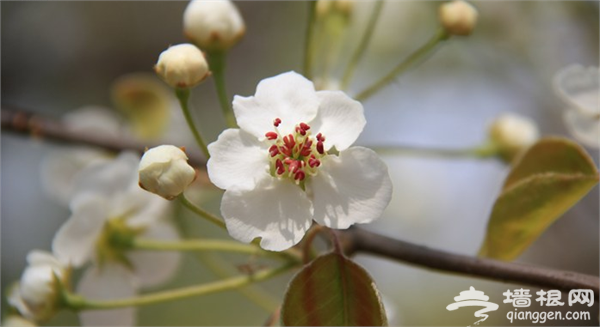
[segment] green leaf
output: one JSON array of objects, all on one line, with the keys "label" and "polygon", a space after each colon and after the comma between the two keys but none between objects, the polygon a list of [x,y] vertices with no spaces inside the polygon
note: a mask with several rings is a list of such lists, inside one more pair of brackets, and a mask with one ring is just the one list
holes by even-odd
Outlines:
[{"label": "green leaf", "polygon": [[364,269],[349,259],[340,254],[332,253],[319,257],[303,268],[291,281],[284,299],[281,316],[282,324],[286,326],[383,326],[387,325],[386,315],[378,292],[372,279]]},{"label": "green leaf", "polygon": [[589,192],[598,182],[598,171],[593,161],[581,146],[567,139],[551,137],[540,140],[527,151],[515,164],[505,182],[502,192],[494,205],[487,230],[487,234],[479,255],[502,260],[512,260],[517,257],[533,242],[555,221]]}]

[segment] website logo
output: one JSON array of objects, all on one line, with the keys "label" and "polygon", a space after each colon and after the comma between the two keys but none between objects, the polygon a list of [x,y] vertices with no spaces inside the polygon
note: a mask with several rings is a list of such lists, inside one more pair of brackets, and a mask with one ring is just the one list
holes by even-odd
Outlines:
[{"label": "website logo", "polygon": [[445,308],[449,311],[453,311],[459,308],[464,307],[484,307],[484,308],[475,312],[474,315],[477,318],[482,318],[474,323],[475,325],[479,325],[479,323],[485,321],[488,317],[487,313],[492,311],[496,311],[499,307],[497,303],[488,302],[489,297],[484,294],[484,292],[475,290],[474,287],[471,286],[469,290],[460,292],[459,296],[454,297],[455,303],[450,304]]}]

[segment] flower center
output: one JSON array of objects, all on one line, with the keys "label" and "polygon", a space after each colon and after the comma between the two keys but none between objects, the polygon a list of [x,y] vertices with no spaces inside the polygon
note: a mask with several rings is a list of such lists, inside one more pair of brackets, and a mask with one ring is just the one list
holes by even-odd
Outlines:
[{"label": "flower center", "polygon": [[322,158],[328,154],[324,149],[325,136],[319,133],[314,137],[312,136],[309,125],[305,123],[301,123],[296,126],[293,133],[283,136],[279,132],[277,128],[281,123],[281,119],[276,118],[273,123],[275,130],[265,134],[266,138],[273,143],[269,150],[270,163],[271,171],[274,176],[291,178],[298,184],[302,182],[308,176],[313,176],[317,174]]},{"label": "flower center", "polygon": [[102,265],[109,261],[122,263],[131,268],[131,264],[124,253],[130,249],[134,238],[144,230],[140,228],[132,228],[127,225],[124,218],[116,218],[108,219],[99,237],[96,241],[96,253],[99,265]]}]

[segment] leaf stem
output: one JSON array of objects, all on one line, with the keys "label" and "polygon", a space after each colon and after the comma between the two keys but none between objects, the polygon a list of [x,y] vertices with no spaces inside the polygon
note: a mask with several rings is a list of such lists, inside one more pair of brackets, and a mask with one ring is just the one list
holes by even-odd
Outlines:
[{"label": "leaf stem", "polygon": [[306,28],[305,39],[305,48],[303,68],[303,72],[304,76],[308,79],[312,79],[312,58],[314,51],[314,47],[313,36],[315,28],[316,15],[315,11],[317,1],[313,0],[308,2],[308,20]]},{"label": "leaf stem", "polygon": [[209,65],[214,78],[215,86],[223,115],[229,128],[236,128],[238,127],[226,89],[225,77],[226,61],[226,51],[209,51],[208,55]]},{"label": "leaf stem", "polygon": [[224,222],[220,218],[213,214],[194,204],[187,199],[183,193],[179,197],[181,202],[186,208],[200,216],[210,221],[220,227],[226,230],[226,226]]},{"label": "leaf stem", "polygon": [[207,159],[211,158],[206,145],[201,135],[197,129],[194,122],[189,109],[188,103],[190,95],[190,89],[186,88],[176,88],[175,92],[180,104],[181,108],[183,112],[187,123],[197,143]]},{"label": "leaf stem", "polygon": [[362,37],[359,44],[354,53],[347,67],[343,76],[341,86],[342,90],[347,89],[352,79],[355,70],[358,64],[362,58],[370,42],[372,36],[375,29],[376,24],[382,10],[384,2],[383,0],[378,0],[374,5],[373,11],[371,13],[365,32]]},{"label": "leaf stem", "polygon": [[421,59],[432,52],[440,42],[448,39],[449,35],[443,29],[439,29],[430,40],[410,55],[403,61],[396,66],[392,71],[376,82],[355,96],[355,99],[359,101],[364,101],[394,80],[399,75],[415,64]]},{"label": "leaf stem", "polygon": [[63,294],[63,299],[67,307],[77,311],[82,310],[102,310],[126,307],[149,305],[169,301],[177,300],[190,297],[210,294],[234,289],[272,278],[287,271],[298,264],[294,262],[289,262],[277,268],[266,269],[259,271],[251,275],[235,277],[210,283],[149,294],[125,299],[100,301],[89,300],[77,294],[67,293]]}]

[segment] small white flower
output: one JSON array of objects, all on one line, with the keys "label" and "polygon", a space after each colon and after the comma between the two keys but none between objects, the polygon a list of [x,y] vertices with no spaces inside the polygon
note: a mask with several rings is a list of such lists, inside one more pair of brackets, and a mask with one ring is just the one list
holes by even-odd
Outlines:
[{"label": "small white flower", "polygon": [[600,86],[600,70],[596,67],[590,67],[586,68],[580,65],[570,65],[557,73],[554,78],[555,91],[567,105],[563,118],[566,125],[570,133],[579,141],[588,146],[596,148],[600,148],[600,106],[599,102]]},{"label": "small white flower", "polygon": [[510,113],[504,113],[493,121],[489,128],[489,134],[490,138],[495,145],[499,147],[500,152],[503,157],[510,161],[519,153],[534,143],[539,137],[539,133],[535,122],[528,118]]},{"label": "small white flower", "polygon": [[168,84],[174,88],[189,88],[194,86],[206,79],[210,74],[207,62],[202,52],[195,46],[191,44],[179,44],[170,47],[161,53],[155,67],[155,72]]},{"label": "small white flower", "polygon": [[459,0],[455,0],[450,2],[442,4],[439,8],[439,18],[442,25],[448,34],[453,35],[470,35],[477,22],[478,12],[472,5],[465,1]]},{"label": "small white flower", "polygon": [[162,145],[145,151],[139,164],[139,183],[142,188],[148,191],[159,195],[168,200],[172,200],[180,194],[195,180],[196,174],[194,168],[187,163],[188,158],[185,152],[181,149],[172,145]]},{"label": "small white flower", "polygon": [[187,38],[199,46],[203,49],[212,50],[226,50],[237,43],[242,38],[245,33],[245,24],[236,6],[229,0],[192,0],[185,10],[183,20],[184,28],[184,32]]},{"label": "small white flower", "polygon": [[68,267],[60,262],[51,254],[44,251],[34,250],[27,255],[27,260],[28,264],[21,277],[19,284],[12,288],[8,298],[9,303],[19,311],[21,315],[30,320],[42,322],[52,317],[57,310],[59,291],[58,281],[65,283],[68,276]]},{"label": "small white flower", "polygon": [[[147,238],[169,240],[177,239],[178,235],[173,225],[167,220],[170,209],[170,202],[142,190],[138,185],[138,172],[139,156],[132,153],[124,153],[112,161],[86,167],[80,174],[75,187],[75,195],[70,205],[72,215],[63,225],[56,234],[52,244],[54,253],[63,262],[68,262],[75,267],[81,267],[91,260],[96,264],[87,269],[78,284],[78,292],[91,299],[112,299],[133,296],[138,288],[160,284],[170,278],[177,269],[180,254],[176,252],[148,252],[128,249],[128,241],[137,236]],[[81,318],[84,325],[133,325],[135,316],[134,308],[113,310],[81,312]]]},{"label": "small white flower", "polygon": [[280,251],[297,244],[311,225],[313,219],[318,223],[334,228],[345,229],[356,223],[368,223],[379,217],[391,199],[392,186],[385,163],[371,150],[363,147],[350,147],[362,131],[366,123],[361,104],[340,91],[315,91],[313,83],[296,73],[290,72],[260,81],[254,97],[234,97],[233,107],[240,129],[227,129],[208,147],[211,157],[207,164],[209,177],[216,186],[226,190],[221,203],[221,210],[231,236],[243,242],[249,242],[260,236],[263,249]]}]

